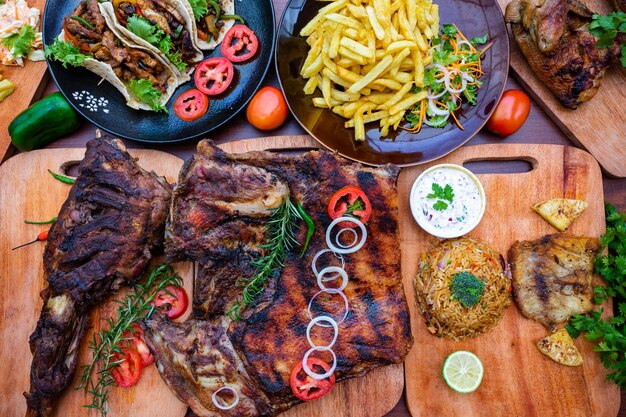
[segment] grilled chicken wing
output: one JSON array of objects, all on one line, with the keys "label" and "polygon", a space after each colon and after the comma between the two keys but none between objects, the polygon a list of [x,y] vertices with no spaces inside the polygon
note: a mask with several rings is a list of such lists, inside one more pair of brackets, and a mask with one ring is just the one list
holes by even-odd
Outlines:
[{"label": "grilled chicken wing", "polygon": [[603,76],[608,66],[619,58],[619,36],[611,47],[598,49],[595,36],[589,32],[588,25],[593,13],[580,0],[513,0],[507,5],[505,19],[509,23],[516,42],[535,74],[553,93],[563,106],[573,109],[592,98],[599,87]]},{"label": "grilled chicken wing", "polygon": [[580,237],[564,234],[551,234],[534,241],[516,242],[509,251],[509,260],[511,264],[513,290],[514,298],[520,310],[525,317],[535,320],[554,330],[557,324],[566,321],[571,315],[586,313],[593,308],[592,300],[593,294],[592,280],[593,272],[593,261],[601,246],[598,238]]},{"label": "grilled chicken wing", "polygon": [[85,157],[79,167],[79,175],[50,232],[44,254],[44,272],[49,285],[42,293],[44,304],[38,324],[30,339],[30,347],[33,355],[30,392],[25,394],[28,407],[27,416],[49,416],[54,402],[71,381],[76,367],[78,346],[86,328],[89,310],[124,285],[132,282],[146,269],[154,250],[161,246],[171,191],[165,180],[140,168],[119,140],[105,138],[88,142]]}]

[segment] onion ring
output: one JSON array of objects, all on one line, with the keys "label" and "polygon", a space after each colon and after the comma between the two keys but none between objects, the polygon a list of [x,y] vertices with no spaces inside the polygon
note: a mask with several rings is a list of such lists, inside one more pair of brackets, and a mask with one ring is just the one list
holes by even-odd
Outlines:
[{"label": "onion ring", "polygon": [[[213,403],[218,409],[223,410],[229,410],[233,408],[238,404],[239,400],[239,396],[237,392],[232,388],[228,386],[223,386],[214,392],[212,396],[212,401]],[[234,394],[235,398],[235,400],[230,404],[225,406],[220,404],[217,400],[217,394],[223,390],[229,390]]]},{"label": "onion ring", "polygon": [[[332,349],[317,347],[313,347],[306,352],[303,358],[302,362],[303,370],[311,377],[319,380],[327,378],[331,376],[334,372],[336,368],[337,362],[336,356]],[[307,362],[310,355],[315,351],[327,351],[331,353],[333,357],[333,363],[331,367],[327,372],[323,374],[319,374],[312,371],[308,366]]]},{"label": "onion ring", "polygon": [[[358,235],[356,231],[352,228],[342,228],[337,234],[335,238],[335,243],[340,247],[346,249],[344,248],[349,248],[353,246],[358,243]],[[345,245],[339,241],[339,238],[342,233],[346,232],[347,231],[348,231],[352,233],[354,238],[352,242],[349,244]]]},{"label": "onion ring", "polygon": [[433,100],[428,100],[428,108],[432,114],[439,116],[448,116],[450,112],[449,111],[448,109],[441,109],[437,107]]},{"label": "onion ring", "polygon": [[[331,349],[334,345],[338,337],[338,325],[336,321],[330,317],[322,315],[315,318],[310,321],[307,327],[306,333],[307,339],[309,343],[312,348],[316,348]],[[331,342],[325,346],[319,346],[314,344],[311,338],[310,333],[312,327],[320,321],[324,321],[330,324],[334,331],[334,335]],[[326,325],[322,327],[327,327]]]},{"label": "onion ring", "polygon": [[[314,273],[315,277],[316,276],[318,275],[318,271],[316,265],[317,259],[323,254],[327,252],[331,252],[332,253],[338,258],[341,260],[341,268],[344,269],[345,267],[345,263],[344,259],[342,255],[334,252],[330,249],[324,249],[320,251],[314,256],[312,263],[312,269]],[[321,280],[325,282],[330,281],[331,281],[341,276],[340,274],[336,274],[335,276],[329,278],[323,279]]]},{"label": "onion ring", "polygon": [[[341,320],[336,324],[341,324],[347,317],[349,309],[349,304],[346,296],[344,292],[337,289],[332,288],[328,288],[319,291],[313,296],[309,302],[307,313],[310,318],[313,319],[313,316],[311,311],[311,307],[314,299],[321,293],[338,294],[343,298],[345,306],[345,311],[343,316]],[[329,327],[328,325],[318,324],[319,326],[324,327]]]},{"label": "onion ring", "polygon": [[322,277],[326,274],[330,272],[337,272],[342,278],[342,283],[340,287],[334,289],[341,291],[346,288],[347,284],[348,284],[349,278],[345,270],[342,268],[332,266],[324,268],[316,277],[318,285],[321,290],[330,289],[323,284]]},{"label": "onion ring", "polygon": [[[346,254],[355,252],[362,248],[365,243],[367,239],[367,231],[364,224],[359,220],[355,218],[351,217],[339,217],[332,221],[328,227],[326,231],[326,244],[333,252],[341,254]],[[334,226],[341,222],[351,222],[357,225],[361,230],[362,234],[361,238],[357,244],[349,248],[341,248],[336,246],[332,241],[331,236],[331,232]]]}]

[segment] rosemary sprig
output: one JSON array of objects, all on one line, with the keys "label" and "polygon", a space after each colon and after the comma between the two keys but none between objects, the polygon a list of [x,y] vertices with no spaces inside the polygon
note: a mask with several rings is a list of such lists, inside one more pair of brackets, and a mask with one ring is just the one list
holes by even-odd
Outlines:
[{"label": "rosemary sprig", "polygon": [[162,264],[151,271],[145,282],[136,284],[133,288],[133,292],[120,301],[116,320],[112,318],[106,319],[109,329],[103,329],[93,335],[93,339],[89,343],[89,349],[94,353],[90,364],[82,366],[82,371],[80,383],[76,389],[83,389],[84,395],[91,394],[91,403],[84,407],[99,410],[104,417],[108,411],[108,396],[110,387],[115,383],[111,373],[114,367],[121,362],[114,360],[115,352],[122,354],[120,345],[125,339],[124,334],[128,331],[132,332],[131,325],[151,315],[155,308],[152,302],[159,291],[170,285],[182,286],[182,279],[169,264]]},{"label": "rosemary sprig", "polygon": [[228,311],[226,315],[233,320],[241,320],[241,314],[247,306],[253,304],[258,296],[264,291],[265,285],[269,278],[278,277],[286,255],[298,242],[295,236],[297,229],[297,224],[301,217],[296,207],[290,198],[286,198],[279,207],[274,210],[268,222],[265,226],[268,233],[268,241],[260,247],[266,250],[266,254],[255,260],[250,264],[256,269],[253,277],[240,277],[237,282],[238,286],[243,287],[242,294]]}]

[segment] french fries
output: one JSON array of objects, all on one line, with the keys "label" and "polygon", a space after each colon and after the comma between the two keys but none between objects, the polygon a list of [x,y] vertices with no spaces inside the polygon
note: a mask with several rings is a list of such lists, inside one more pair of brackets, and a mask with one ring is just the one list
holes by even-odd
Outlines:
[{"label": "french fries", "polygon": [[382,136],[388,135],[390,128],[396,130],[407,112],[427,95],[424,91],[418,92],[412,87],[423,87],[424,67],[433,59],[427,55],[431,39],[439,34],[438,7],[429,0],[321,0],[328,3],[318,13],[300,32],[301,36],[306,37],[310,50],[299,73],[307,80],[303,93],[310,95],[319,90],[320,95],[312,99],[314,106],[331,109],[335,113],[347,119],[345,128],[354,128],[356,141],[365,140],[365,123],[379,122]]}]

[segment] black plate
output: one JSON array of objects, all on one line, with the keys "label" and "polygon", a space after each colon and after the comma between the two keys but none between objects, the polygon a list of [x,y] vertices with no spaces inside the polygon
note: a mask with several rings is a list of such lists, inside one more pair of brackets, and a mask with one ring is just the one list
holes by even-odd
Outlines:
[{"label": "black plate", "polygon": [[[169,113],[167,114],[132,109],[126,105],[123,95],[106,81],[102,82],[99,76],[83,68],[63,68],[58,61],[48,61],[50,72],[59,89],[78,112],[95,125],[120,137],[146,142],[171,142],[200,137],[229,121],[245,106],[260,86],[269,68],[273,54],[276,35],[273,4],[271,0],[260,0],[246,1],[234,0],[236,12],[243,17],[246,23],[255,33],[259,40],[259,49],[253,60],[240,64],[235,64],[235,76],[229,89],[224,93],[211,99],[207,114],[195,122],[184,122],[173,113],[173,102],[182,92],[194,87],[193,80],[179,86],[167,105]],[[46,45],[51,44],[61,31],[63,17],[72,13],[80,1],[48,0],[45,7],[43,26],[43,40]],[[205,51],[206,57],[221,56],[218,46],[214,51]],[[107,100],[106,107],[94,105],[94,99],[98,105]]]},{"label": "black plate", "polygon": [[[306,81],[299,73],[309,48],[304,37],[297,36],[303,26],[315,16],[318,10],[327,3],[314,0],[291,0],[284,11],[279,29],[276,56],[277,73],[291,111],[302,126],[324,146],[350,159],[372,165],[378,165],[390,163],[402,166],[425,163],[443,156],[464,144],[478,132],[489,118],[505,87],[509,66],[509,42],[504,19],[496,0],[433,0],[439,4],[440,23],[455,23],[468,38],[488,34],[489,40],[495,42],[482,58],[485,74],[481,79],[484,83],[480,89],[476,106],[465,105],[460,119],[465,130],[461,130],[451,122],[443,130],[425,126],[418,135],[400,129],[381,141],[378,122],[366,125],[366,137],[364,142],[354,142],[354,130],[344,128],[344,119],[328,110],[315,108],[311,101],[312,96],[305,96],[303,88]],[[322,96],[318,89],[315,96]]]}]

